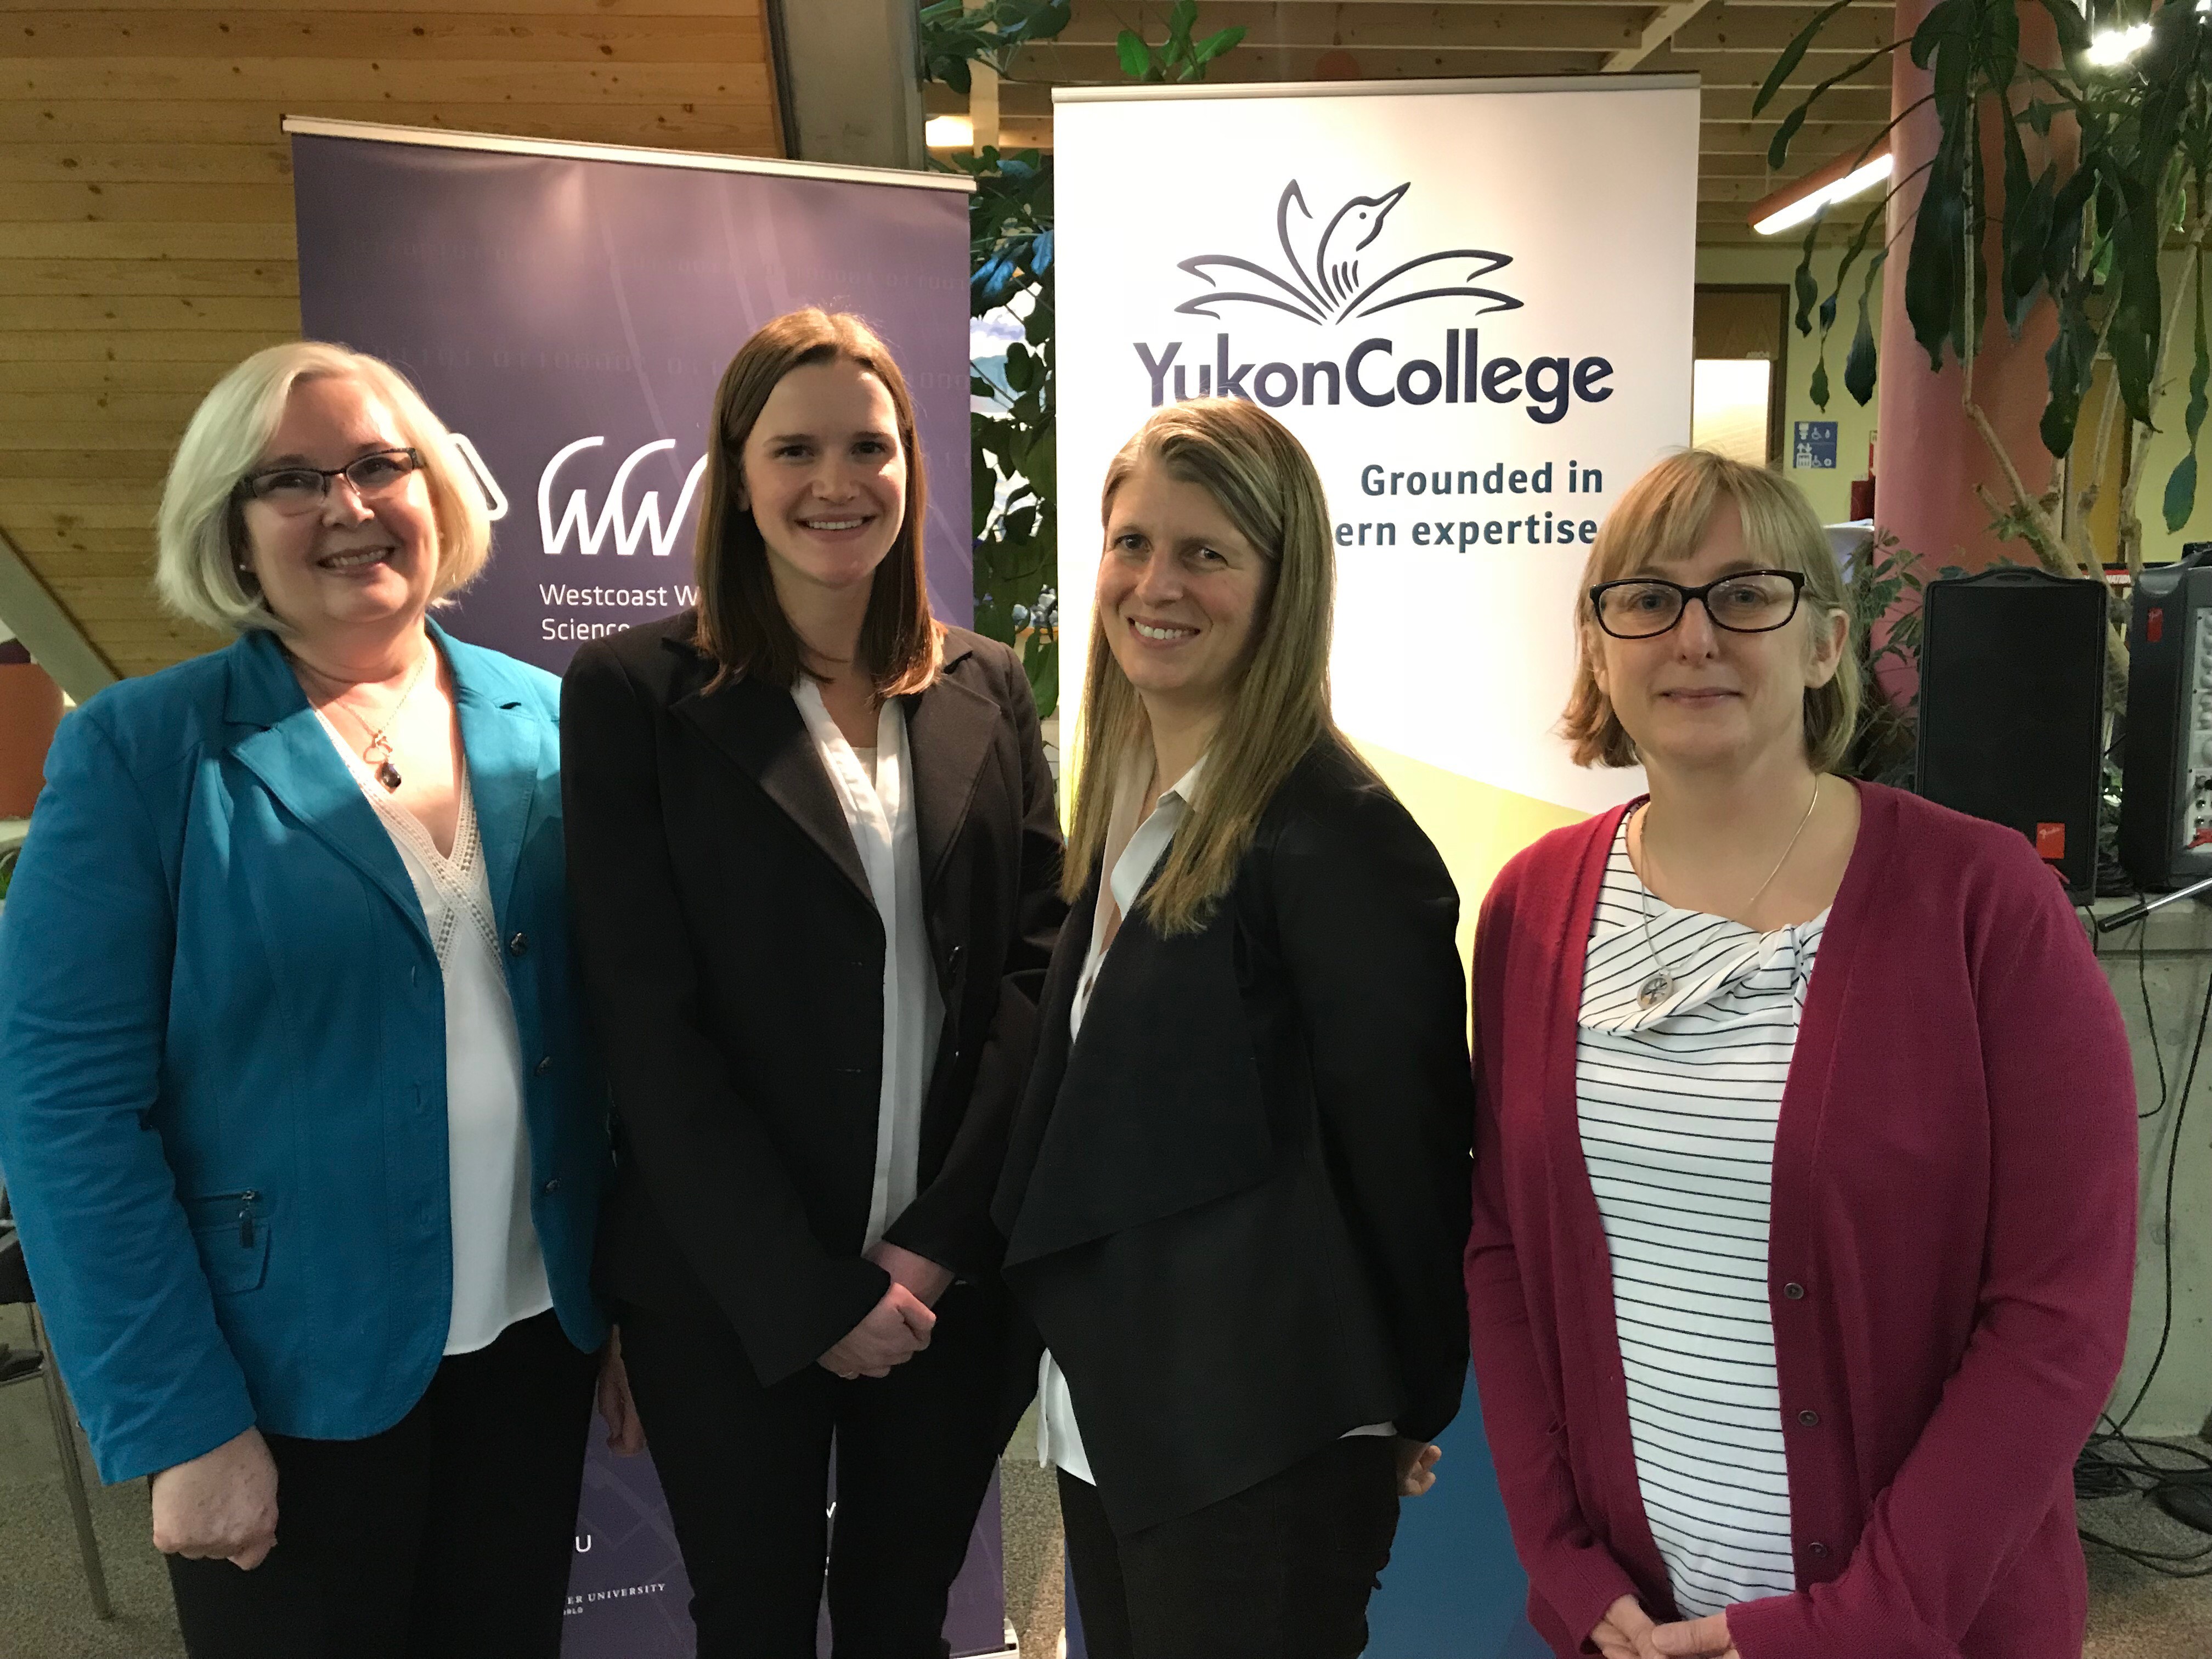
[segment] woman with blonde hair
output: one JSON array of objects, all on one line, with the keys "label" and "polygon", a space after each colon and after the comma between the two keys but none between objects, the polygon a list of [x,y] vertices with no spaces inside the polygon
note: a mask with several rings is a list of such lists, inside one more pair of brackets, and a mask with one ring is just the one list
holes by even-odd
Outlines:
[{"label": "woman with blonde hair", "polygon": [[2119,1013],[2057,879],[2022,834],[1833,773],[1851,738],[1858,697],[1844,588],[1823,532],[1798,492],[1775,475],[1694,450],[1661,462],[1628,490],[1596,538],[1577,617],[1579,659],[1564,732],[1583,764],[1644,765],[1649,795],[1537,842],[1503,871],[1486,901],[1477,940],[1478,1184],[1465,1280],[1486,1428],[1530,1590],[1530,1619],[1560,1656],[1877,1655],[1908,1659],[2079,1659],[2086,1593],[2069,1473],[2117,1374],[2126,1329],[2134,1240],[2135,1100]]},{"label": "woman with blonde hair", "polygon": [[[63,723],[0,928],[0,1146],[32,1278],[101,1474],[112,1482],[150,1474],[153,1522],[192,1659],[464,1655],[550,1658],[557,1652],[601,1319],[587,1285],[607,1136],[569,980],[552,678],[447,635],[428,613],[474,576],[490,550],[485,509],[443,426],[393,368],[337,346],[302,342],[264,349],[223,376],[192,417],[167,477],[159,520],[158,589],[179,615],[236,636],[227,648],[100,693]],[[632,1445],[618,1370],[609,1371],[610,1420]]]},{"label": "woman with blonde hair", "polygon": [[1073,907],[1043,989],[1042,1038],[997,1201],[1009,1286],[1040,1338],[1041,1456],[1055,1467],[1085,1642],[1097,1659],[1351,1659],[1364,1647],[1366,1601],[1389,1553],[1401,1492],[1425,1489],[1434,1437],[1458,1410],[1467,1359],[1457,1261],[1466,1229],[1470,1091],[1455,891],[1433,846],[1334,726],[1327,690],[1334,564],[1321,483],[1294,436],[1249,402],[1206,399],[1163,409],[1109,466],[1085,698],[1083,755],[1064,889]]},{"label": "woman with blonde hair", "polygon": [[[699,529],[697,609],[589,645],[570,666],[563,693],[564,781],[580,956],[610,1069],[618,1162],[599,1264],[691,1584],[699,1659],[811,1659],[825,1587],[836,1654],[859,1659],[937,1659],[951,1587],[1008,1431],[1007,1313],[989,1206],[1033,1039],[1036,994],[1060,917],[1059,827],[1032,691],[1020,661],[1006,646],[933,620],[924,574],[927,483],[906,383],[887,344],[858,316],[807,309],[767,323],[733,356],[715,397]],[[836,1443],[835,1531],[823,1513]]]}]

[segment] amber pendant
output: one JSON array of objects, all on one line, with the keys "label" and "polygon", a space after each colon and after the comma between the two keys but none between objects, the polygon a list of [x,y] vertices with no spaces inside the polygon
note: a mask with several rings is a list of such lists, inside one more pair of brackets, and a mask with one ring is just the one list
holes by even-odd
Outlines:
[{"label": "amber pendant", "polygon": [[401,775],[390,759],[386,758],[378,765],[374,775],[379,782],[389,792],[396,792],[401,786],[403,780]]}]

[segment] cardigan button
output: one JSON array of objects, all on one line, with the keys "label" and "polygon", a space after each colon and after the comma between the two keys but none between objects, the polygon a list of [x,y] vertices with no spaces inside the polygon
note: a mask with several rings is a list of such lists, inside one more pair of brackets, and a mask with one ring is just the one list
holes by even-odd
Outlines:
[{"label": "cardigan button", "polygon": [[548,1196],[558,1192],[561,1184],[557,1176],[548,1180],[544,1183],[543,1191]]},{"label": "cardigan button", "polygon": [[555,1067],[555,1061],[552,1056],[547,1055],[541,1058],[534,1068],[536,1075],[543,1077],[550,1073]]},{"label": "cardigan button", "polygon": [[1798,1420],[1802,1425],[1808,1427],[1819,1426],[1821,1419],[1817,1411],[1808,1409],[1801,1411],[1797,1415]]},{"label": "cardigan button", "polygon": [[1813,1541],[1807,1546],[1808,1555],[1816,1559],[1824,1559],[1830,1554],[1829,1547],[1823,1542]]},{"label": "cardigan button", "polygon": [[1806,1294],[1804,1287],[1800,1284],[1794,1282],[1789,1282],[1784,1287],[1784,1294],[1786,1298],[1795,1301],[1803,1299]]},{"label": "cardigan button", "polygon": [[529,943],[526,934],[521,932],[516,932],[508,941],[508,949],[511,954],[519,957],[526,954],[529,948]]}]

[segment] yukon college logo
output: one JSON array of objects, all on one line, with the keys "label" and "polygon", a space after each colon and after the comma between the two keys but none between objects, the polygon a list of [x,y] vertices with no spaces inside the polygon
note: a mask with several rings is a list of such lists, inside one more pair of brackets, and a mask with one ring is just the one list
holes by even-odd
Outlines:
[{"label": "yukon college logo", "polygon": [[[1371,251],[1384,240],[1388,221],[1412,188],[1409,180],[1374,196],[1354,195],[1325,218],[1311,211],[1295,178],[1279,198],[1275,223],[1283,269],[1226,252],[1201,254],[1179,261],[1177,268],[1205,283],[1207,289],[1177,304],[1176,313],[1226,321],[1223,307],[1248,307],[1323,329],[1425,302],[1451,301],[1462,317],[1521,310],[1522,301],[1480,282],[1513,262],[1506,253],[1475,247],[1452,248],[1397,260]],[[1564,419],[1573,402],[1601,403],[1612,395],[1610,362],[1600,356],[1482,357],[1476,329],[1445,328],[1436,356],[1397,359],[1398,341],[1384,335],[1362,339],[1340,361],[1235,362],[1229,332],[1217,334],[1213,363],[1184,360],[1185,341],[1131,343],[1150,381],[1151,405],[1211,395],[1242,397],[1274,409],[1296,403],[1338,404],[1345,392],[1364,407],[1526,402],[1528,418],[1547,425]],[[1364,274],[1373,264],[1386,267],[1371,279]]]},{"label": "yukon college logo", "polygon": [[[1380,236],[1389,216],[1411,187],[1404,182],[1378,197],[1353,197],[1339,208],[1316,237],[1312,228],[1320,222],[1308,208],[1297,180],[1288,183],[1277,205],[1277,237],[1294,281],[1247,258],[1226,254],[1204,254],[1179,262],[1179,269],[1215,285],[1214,267],[1259,277],[1272,286],[1272,292],[1228,291],[1199,295],[1177,307],[1177,312],[1218,319],[1220,304],[1252,304],[1279,309],[1316,325],[1373,314],[1414,301],[1445,297],[1469,297],[1486,301],[1484,311],[1518,308],[1521,301],[1497,290],[1472,286],[1474,280],[1511,263],[1510,256],[1482,249],[1455,249],[1426,254],[1401,263],[1363,286],[1359,256]],[[1478,261],[1458,283],[1413,289],[1414,274],[1433,264]]]}]

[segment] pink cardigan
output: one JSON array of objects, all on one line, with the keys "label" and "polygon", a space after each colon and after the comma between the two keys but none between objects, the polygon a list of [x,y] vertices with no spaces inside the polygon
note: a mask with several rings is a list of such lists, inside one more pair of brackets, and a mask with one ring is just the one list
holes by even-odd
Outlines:
[{"label": "pink cardigan", "polygon": [[[2129,1054],[2116,1003],[2061,890],[2021,836],[1898,792],[1861,784],[1862,828],[1824,935],[1780,1114],[1772,1175],[1770,1294],[1787,1447],[1798,1589],[1729,1610],[1741,1659],[2080,1659],[2087,1595],[2069,1474],[2118,1371],[2130,1313],[2136,1219],[2136,1108]],[[1638,1493],[1604,1235],[1579,1143],[1576,1091],[1577,1013],[1593,908],[1620,809],[1547,836],[1502,871],[1482,908],[1476,958],[1479,1085],[1474,1224],[1465,1261],[1474,1355],[1486,1431],[1530,1592],[1529,1617],[1558,1655],[1575,1655],[1617,1596],[1636,1593],[1656,1619],[1677,1618]]]}]

